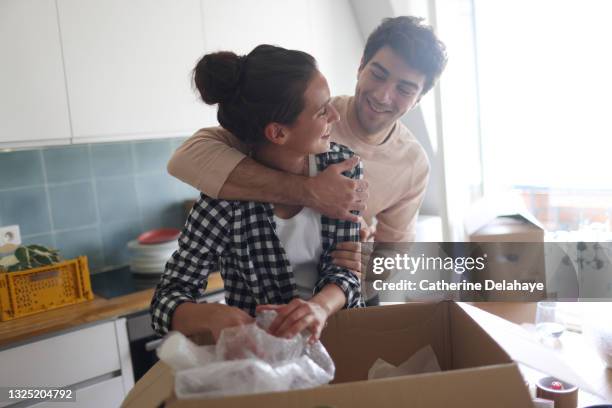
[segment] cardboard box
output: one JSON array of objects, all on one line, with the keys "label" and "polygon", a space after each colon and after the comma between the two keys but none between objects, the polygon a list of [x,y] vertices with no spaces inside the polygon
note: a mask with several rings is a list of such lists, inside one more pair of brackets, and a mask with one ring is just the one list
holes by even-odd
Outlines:
[{"label": "cardboard box", "polygon": [[492,219],[469,233],[469,240],[472,242],[516,242],[520,243],[525,242],[544,242],[544,229],[536,219],[527,213],[515,213],[513,214],[501,214]]},{"label": "cardboard box", "polygon": [[[285,407],[309,408],[318,407],[385,408],[409,406],[415,408],[452,406],[458,408],[491,407],[502,408],[532,407],[531,400],[517,365],[511,356],[480,326],[489,318],[500,319],[468,305],[448,301],[437,303],[415,303],[339,311],[330,319],[322,339],[336,365],[336,376],[332,384],[312,389],[198,400],[177,400],[173,393],[173,376],[169,366],[159,362],[132,389],[123,403],[123,408],[145,408],[156,407],[163,403],[168,408],[219,407]],[[427,344],[432,346],[443,372],[367,381],[367,372],[378,357],[397,366]],[[535,365],[547,363],[546,353],[537,350],[528,359],[538,360]],[[478,322],[471,315],[485,313],[487,317]],[[525,348],[522,343],[517,355],[524,357]],[[564,375],[564,381],[577,380],[570,375]],[[501,338],[507,341],[508,335],[501,332]]]},{"label": "cardboard box", "polygon": [[487,255],[486,269],[470,276],[472,281],[483,283],[488,280],[499,282],[504,280],[511,282],[515,280],[521,283],[542,283],[545,289],[533,292],[517,291],[483,291],[480,295],[480,300],[491,301],[523,301],[532,302],[546,299],[546,272],[544,238],[545,232],[543,226],[518,202],[509,199],[502,205],[498,201],[482,200],[475,204],[466,218],[465,226],[470,242],[477,243],[473,256]]},{"label": "cardboard box", "polygon": [[484,198],[477,201],[469,208],[464,220],[465,232],[471,242],[544,242],[544,227],[527,209],[523,202],[517,197],[513,195],[501,195],[494,198]]}]

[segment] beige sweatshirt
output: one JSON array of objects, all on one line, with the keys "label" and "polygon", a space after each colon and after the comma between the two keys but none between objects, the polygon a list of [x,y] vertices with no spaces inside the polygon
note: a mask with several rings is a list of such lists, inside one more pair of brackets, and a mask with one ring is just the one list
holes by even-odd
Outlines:
[{"label": "beige sweatshirt", "polygon": [[[347,120],[347,111],[352,97],[342,96],[333,98],[333,103],[340,113],[340,121],[335,124],[331,137],[333,141],[347,146],[362,158],[364,169],[364,178],[369,182],[369,197],[366,210],[363,216],[370,225],[374,216],[377,220],[376,242],[414,242],[417,215],[424,196],[429,174],[429,162],[423,149],[416,139],[401,122],[397,122],[387,140],[382,145],[371,145],[351,132]],[[175,177],[195,187],[209,196],[217,198],[220,190],[232,171],[245,156],[247,149],[237,138],[223,128],[215,127],[200,130],[179,147],[168,164],[168,171]]]}]

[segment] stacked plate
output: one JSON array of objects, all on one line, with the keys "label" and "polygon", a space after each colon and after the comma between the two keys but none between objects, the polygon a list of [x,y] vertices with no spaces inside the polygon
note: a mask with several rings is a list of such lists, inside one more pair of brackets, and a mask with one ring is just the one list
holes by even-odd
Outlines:
[{"label": "stacked plate", "polygon": [[148,239],[147,233],[143,234],[136,240],[129,241],[127,245],[130,256],[130,268],[133,273],[157,275],[163,273],[166,263],[178,246],[177,235],[181,232],[177,230],[177,234],[172,237],[169,236],[164,239]]}]

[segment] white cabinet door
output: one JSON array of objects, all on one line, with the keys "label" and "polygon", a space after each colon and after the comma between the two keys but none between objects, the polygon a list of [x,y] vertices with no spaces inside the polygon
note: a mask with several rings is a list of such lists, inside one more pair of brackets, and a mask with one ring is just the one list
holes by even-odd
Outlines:
[{"label": "white cabinet door", "polygon": [[103,375],[114,372],[118,372],[121,368],[114,321],[99,324],[5,350],[0,352],[0,382],[1,386],[20,387],[29,387],[38,386],[47,387],[71,385]]},{"label": "white cabinet door", "polygon": [[327,78],[333,95],[352,94],[356,83],[357,71],[364,43],[360,33],[348,0],[310,0],[281,2],[277,0],[235,0],[223,2],[216,0],[202,0],[202,17],[204,28],[204,40],[206,51],[229,50],[245,55],[257,45],[264,43],[282,46],[286,48],[305,50],[317,59],[320,69]]},{"label": "white cabinet door", "polygon": [[0,87],[0,147],[19,147],[19,146],[67,143],[71,136],[59,31],[57,21],[56,5],[54,0],[0,0],[0,7]]},{"label": "white cabinet door", "polygon": [[191,87],[191,71],[204,50],[202,36],[201,6],[198,0],[130,0],[58,0],[58,6],[74,137],[74,143],[190,135],[199,128],[213,124],[212,110],[199,102]]},{"label": "white cabinet door", "polygon": [[[105,322],[41,340],[4,350],[0,354],[0,384],[17,388],[70,386],[76,388],[76,402],[54,402],[46,401],[33,406],[40,407],[103,408],[118,407],[134,384],[125,317],[111,322]],[[0,408],[11,404],[0,402]]]},{"label": "white cabinet door", "polygon": [[122,377],[115,377],[83,388],[76,389],[75,393],[77,401],[67,402],[46,401],[32,406],[38,408],[119,408],[125,396],[123,390]]},{"label": "white cabinet door", "polygon": [[310,47],[310,11],[307,1],[249,0],[233,0],[229,1],[209,0],[201,0],[205,47],[208,52],[222,50],[234,51],[240,54],[245,54],[252,50],[255,46],[263,43],[282,46],[286,48],[306,50]]},{"label": "white cabinet door", "polygon": [[115,324],[117,344],[119,360],[120,360],[121,373],[123,384],[124,395],[126,395],[134,385],[134,376],[129,343],[129,340],[126,322],[126,318],[120,318],[115,320]]},{"label": "white cabinet door", "polygon": [[309,51],[318,61],[320,70],[327,78],[332,95],[353,95],[355,88],[358,68],[362,53],[365,44],[360,33],[348,0],[309,0],[311,19],[312,42]]}]

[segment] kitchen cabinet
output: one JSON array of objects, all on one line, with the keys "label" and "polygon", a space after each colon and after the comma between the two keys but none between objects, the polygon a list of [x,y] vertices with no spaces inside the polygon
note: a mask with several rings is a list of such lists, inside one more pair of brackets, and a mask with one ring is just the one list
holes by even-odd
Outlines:
[{"label": "kitchen cabinet", "polygon": [[68,94],[70,99],[73,141],[77,143],[191,135],[198,128],[214,124],[212,109],[199,102],[191,88],[191,71],[204,50],[199,0],[163,1],[134,0],[127,2],[119,0],[58,0],[59,22],[61,26]]},{"label": "kitchen cabinet", "polygon": [[44,144],[67,144],[71,138],[67,96],[65,85],[56,5],[54,0],[0,0],[0,53],[2,60],[0,67],[0,141],[0,147],[19,147]]},{"label": "kitchen cabinet", "polygon": [[348,0],[308,0],[311,22],[311,42],[309,50],[318,62],[320,71],[326,76],[332,95],[353,95],[356,86],[357,72],[365,43],[353,16],[352,10]]},{"label": "kitchen cabinet", "polygon": [[77,399],[73,402],[67,402],[47,401],[32,405],[32,407],[41,408],[119,408],[125,397],[121,379],[118,377],[114,377],[89,386],[84,387],[77,390]]},{"label": "kitchen cabinet", "polygon": [[248,53],[257,45],[264,43],[307,51],[317,59],[320,69],[328,80],[332,95],[351,94],[354,90],[363,43],[348,0],[308,0],[297,2],[280,2],[276,0],[262,0],[255,2],[248,0],[233,0],[229,2],[221,2],[214,0],[201,0],[205,48],[208,53],[217,50],[229,50],[242,54]]},{"label": "kitchen cabinet", "polygon": [[[0,385],[15,387],[38,387],[72,386],[76,388],[77,403],[71,402],[65,404],[74,407],[118,407],[133,384],[133,375],[130,357],[125,317],[112,321],[108,321],[21,345],[0,351]],[[58,406],[57,403],[44,402],[36,406]]]},{"label": "kitchen cabinet", "polygon": [[293,49],[308,49],[310,45],[310,18],[308,1],[299,1],[280,2],[276,0],[235,0],[223,2],[216,0],[201,0],[205,47],[207,52],[219,50],[230,50],[240,54],[246,54],[259,44],[271,44]]},{"label": "kitchen cabinet", "polygon": [[201,102],[191,86],[191,72],[199,58],[207,52],[223,49],[245,54],[258,44],[267,43],[310,52],[319,62],[321,71],[327,76],[333,94],[351,94],[354,89],[357,68],[363,45],[349,0],[310,0],[287,2],[275,0],[235,0],[224,2],[213,0],[159,0],[154,2],[137,0],[0,0],[0,48],[3,58],[0,71],[0,148],[117,141],[189,136],[199,128],[216,125],[216,109]]}]

